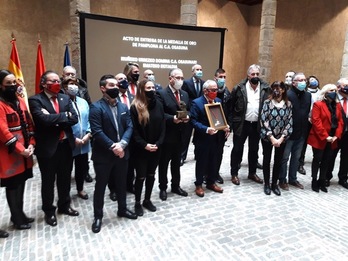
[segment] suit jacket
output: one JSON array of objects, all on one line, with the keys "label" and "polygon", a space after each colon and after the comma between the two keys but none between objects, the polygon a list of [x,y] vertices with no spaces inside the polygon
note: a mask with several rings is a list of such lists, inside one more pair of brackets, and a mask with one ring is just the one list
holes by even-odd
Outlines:
[{"label": "suit jacket", "polygon": [[200,79],[199,81],[200,83],[200,91],[198,95],[197,94],[195,86],[193,79],[193,77],[189,78],[191,79],[184,80],[183,84],[182,89],[187,92],[189,96],[190,102],[195,99],[201,96],[202,96],[203,92],[203,87],[204,81]]},{"label": "suit jacket", "polygon": [[[205,110],[205,104],[207,104],[208,103],[206,98],[202,94],[202,96],[192,101],[190,112],[191,114],[191,121],[190,121],[195,130],[194,134],[193,141],[194,144],[201,143],[206,143],[207,145],[213,141],[216,141],[214,143],[216,146],[218,141],[223,141],[225,133],[221,130],[219,130],[217,134],[213,135],[207,134],[206,132],[208,127],[210,127],[209,121]],[[213,101],[221,103],[221,99],[217,98]]]},{"label": "suit jacket", "polygon": [[[128,108],[129,110],[130,108],[130,107],[134,99],[134,94],[133,96],[127,88],[126,94],[127,92],[126,96],[127,95],[129,101]],[[120,96],[118,96],[117,99],[119,102],[124,103]],[[121,92],[120,93],[121,95]]]},{"label": "suit jacket", "polygon": [[[330,136],[331,124],[331,114],[327,106],[325,101],[318,101],[313,104],[312,115],[311,117],[312,121],[312,127],[308,138],[307,143],[313,147],[319,149],[324,149],[327,143],[326,138]],[[341,138],[344,126],[344,122],[342,116],[342,109],[340,103],[336,103],[336,114],[338,125],[334,135],[338,138],[332,145],[332,149],[337,148],[337,141]]]},{"label": "suit jacket", "polygon": [[[96,163],[107,163],[111,162],[116,157],[114,153],[110,149],[113,143],[119,142],[117,139],[117,130],[113,115],[113,114],[107,101],[103,98],[91,104],[90,109],[90,113],[89,118],[93,137],[92,156],[92,160]],[[131,138],[133,130],[133,127],[129,111],[126,105],[118,101],[116,105],[117,109],[117,114],[118,132],[120,139],[124,141],[128,144]],[[125,154],[125,159],[128,159],[129,156],[128,147],[124,148]]]},{"label": "suit jacket", "polygon": [[[186,124],[189,123],[183,123],[175,124],[173,121],[174,117],[177,113],[177,111],[181,110],[177,101],[170,87],[168,87],[159,91],[158,92],[159,99],[162,103],[164,109],[166,125],[166,132],[165,136],[164,143],[174,143],[181,142],[182,138],[182,133]],[[189,97],[186,91],[181,90],[179,91],[180,97],[180,101],[186,102],[187,107],[188,112],[189,110]]]},{"label": "suit jacket", "polygon": [[[69,96],[58,92],[57,98],[60,113],[57,114],[50,100],[44,91],[42,92],[29,98],[29,106],[35,125],[35,134],[36,144],[35,154],[39,157],[49,158],[53,156],[58,146],[61,131],[63,130],[69,141],[70,146],[73,150],[75,146],[75,139],[71,127],[78,122],[78,117],[71,100]],[[71,117],[66,117],[66,112],[71,112]],[[46,114],[41,111],[43,109],[47,110],[50,114]]]}]

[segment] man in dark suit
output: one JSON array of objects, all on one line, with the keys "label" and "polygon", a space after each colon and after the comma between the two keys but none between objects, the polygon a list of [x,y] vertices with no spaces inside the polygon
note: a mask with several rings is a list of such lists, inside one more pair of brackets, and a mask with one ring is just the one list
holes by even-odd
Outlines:
[{"label": "man in dark suit", "polygon": [[169,76],[169,83],[168,87],[159,91],[158,94],[164,108],[166,124],[166,131],[159,163],[159,176],[160,200],[167,200],[167,192],[166,192],[168,181],[167,174],[169,162],[171,161],[171,170],[172,178],[171,191],[181,196],[188,196],[187,192],[180,188],[180,160],[182,144],[182,134],[184,127],[189,123],[189,116],[182,118],[177,118],[177,111],[183,110],[180,107],[180,103],[189,105],[189,98],[187,93],[181,89],[184,79],[182,69],[177,68],[170,71]]},{"label": "man in dark suit", "polygon": [[118,208],[117,216],[132,219],[138,218],[135,214],[127,209],[126,196],[126,181],[129,153],[127,147],[132,134],[133,128],[129,111],[126,105],[117,101],[119,90],[118,83],[114,75],[103,75],[100,80],[100,89],[103,94],[103,98],[94,103],[90,107],[90,124],[93,137],[92,158],[96,177],[96,181],[94,195],[94,220],[92,226],[92,231],[97,234],[101,229],[103,214],[105,188],[111,175],[114,181],[114,186],[117,194]]},{"label": "man in dark suit", "polygon": [[146,79],[153,81],[155,87],[155,91],[158,92],[158,91],[163,89],[161,85],[155,82],[155,75],[153,71],[149,69],[145,70],[143,74],[145,80]]},{"label": "man in dark suit", "polygon": [[[203,92],[202,93],[204,81],[201,79],[203,75],[202,65],[196,64],[192,67],[192,77],[184,81],[182,88],[182,89],[188,93],[190,103],[195,99],[201,96]],[[183,165],[186,159],[192,133],[193,128],[191,124],[189,124],[185,127],[183,137],[183,146],[181,156],[181,160],[180,165]]]},{"label": "man in dark suit", "polygon": [[36,128],[35,132],[36,144],[35,154],[36,154],[41,174],[42,184],[41,191],[42,195],[42,209],[45,213],[45,219],[46,223],[52,226],[56,226],[57,222],[55,214],[56,207],[53,206],[54,196],[54,183],[57,182],[58,198],[58,213],[74,216],[78,216],[80,214],[70,206],[71,201],[70,194],[71,170],[73,158],[72,157],[72,150],[75,145],[75,140],[72,131],[71,126],[78,122],[78,117],[73,107],[71,100],[67,95],[60,93],[60,79],[58,74],[52,71],[47,71],[41,76],[40,87],[42,92],[29,98],[29,105]]},{"label": "man in dark suit", "polygon": [[221,100],[217,96],[218,89],[216,81],[208,80],[203,85],[203,95],[200,97],[192,101],[190,112],[191,112],[191,123],[195,130],[193,140],[195,147],[196,163],[196,167],[195,171],[196,175],[196,179],[195,183],[196,187],[195,192],[197,196],[202,197],[204,196],[204,191],[202,187],[203,179],[204,175],[206,178],[206,188],[218,193],[222,193],[223,189],[216,185],[215,182],[217,179],[219,168],[219,152],[221,155],[223,151],[219,151],[219,146],[225,138],[228,138],[230,131],[228,126],[222,130],[217,130],[210,126],[206,111],[205,110],[205,104],[221,103]]}]

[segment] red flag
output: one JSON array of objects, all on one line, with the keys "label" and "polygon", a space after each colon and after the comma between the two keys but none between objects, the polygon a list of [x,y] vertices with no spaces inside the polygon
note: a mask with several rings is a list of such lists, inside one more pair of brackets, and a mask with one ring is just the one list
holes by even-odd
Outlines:
[{"label": "red flag", "polygon": [[15,75],[18,86],[17,92],[20,97],[24,98],[25,101],[28,106],[28,99],[27,92],[25,87],[23,74],[22,74],[20,62],[18,52],[16,46],[16,40],[13,36],[12,38],[11,43],[12,44],[12,48],[9,62],[8,69],[10,71]]},{"label": "red flag", "polygon": [[38,44],[37,56],[36,67],[36,73],[35,90],[35,94],[39,93],[41,91],[40,88],[40,79],[42,75],[46,70],[46,69],[45,65],[41,48],[41,43],[39,39]]}]

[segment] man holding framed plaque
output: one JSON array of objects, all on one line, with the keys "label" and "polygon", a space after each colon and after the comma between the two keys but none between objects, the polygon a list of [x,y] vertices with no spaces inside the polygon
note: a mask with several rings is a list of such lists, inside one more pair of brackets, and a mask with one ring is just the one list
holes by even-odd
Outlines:
[{"label": "man holding framed plaque", "polygon": [[203,85],[203,95],[200,97],[192,101],[190,113],[191,115],[191,123],[195,130],[193,140],[195,145],[196,165],[195,171],[196,179],[195,183],[196,187],[195,192],[197,196],[202,197],[204,196],[204,191],[202,187],[204,175],[206,178],[206,188],[215,192],[222,193],[223,189],[214,183],[217,179],[219,165],[218,162],[218,145],[223,140],[229,136],[230,132],[221,104],[221,100],[217,96],[218,89],[216,81],[208,80]]}]

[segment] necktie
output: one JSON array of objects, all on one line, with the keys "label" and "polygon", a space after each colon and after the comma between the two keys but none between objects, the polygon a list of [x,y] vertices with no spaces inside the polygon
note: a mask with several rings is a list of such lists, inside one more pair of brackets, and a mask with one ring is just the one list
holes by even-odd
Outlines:
[{"label": "necktie", "polygon": [[196,81],[195,83],[197,98],[199,96],[200,92],[200,85],[199,81]]},{"label": "necktie", "polygon": [[[53,102],[54,106],[54,108],[57,114],[60,113],[59,106],[59,104],[57,100],[57,97],[53,96],[51,97],[53,98],[51,98]],[[59,136],[59,140],[63,140],[65,135],[63,130],[61,130]]]},{"label": "necktie", "polygon": [[347,99],[345,96],[343,99],[343,109],[345,113],[345,116],[347,116]]},{"label": "necktie", "polygon": [[178,91],[175,91],[175,97],[179,105],[180,101],[179,95]]},{"label": "necktie", "polygon": [[132,95],[136,95],[136,93],[135,84],[131,83],[131,90],[130,90]]},{"label": "necktie", "polygon": [[124,104],[127,105],[127,106],[129,110],[129,106],[127,97],[125,93],[123,94],[122,95],[122,99]]}]

